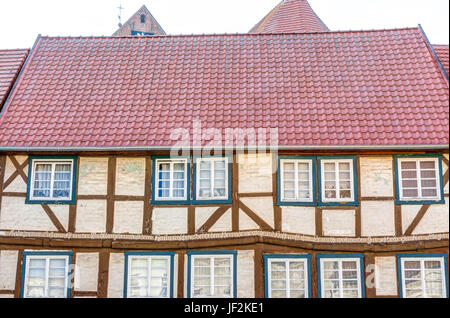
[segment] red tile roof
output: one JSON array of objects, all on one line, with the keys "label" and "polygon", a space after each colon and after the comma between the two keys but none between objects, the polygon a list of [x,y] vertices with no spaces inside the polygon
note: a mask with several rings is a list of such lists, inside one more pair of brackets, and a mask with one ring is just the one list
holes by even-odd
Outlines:
[{"label": "red tile roof", "polygon": [[449,45],[433,45],[433,47],[440,61],[444,67],[448,75],[449,73],[450,75],[449,68]]},{"label": "red tile roof", "polygon": [[449,141],[449,99],[448,82],[439,69],[419,28],[394,30],[271,35],[221,35],[112,38],[108,37],[81,38],[47,37],[40,38],[28,61],[24,71],[0,121],[0,149],[12,147],[156,147],[175,145],[170,135],[177,127],[192,130],[193,120],[202,120],[202,128],[278,128],[280,146],[352,146],[447,145]]},{"label": "red tile roof", "polygon": [[0,110],[7,97],[9,92],[13,85],[27,56],[29,50],[21,49],[16,50],[0,50]]},{"label": "red tile roof", "polygon": [[301,33],[324,32],[329,31],[328,28],[316,14],[311,7],[307,0],[284,0],[278,5],[254,27],[248,32],[252,34],[263,33]]}]

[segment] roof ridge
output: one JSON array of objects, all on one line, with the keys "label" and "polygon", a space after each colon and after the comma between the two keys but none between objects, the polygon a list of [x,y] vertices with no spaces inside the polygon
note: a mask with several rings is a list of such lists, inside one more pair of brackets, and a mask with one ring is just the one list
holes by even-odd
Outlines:
[{"label": "roof ridge", "polygon": [[322,32],[297,32],[275,33],[225,33],[191,34],[182,34],[142,36],[137,37],[135,36],[112,36],[102,35],[94,36],[96,35],[86,36],[50,36],[42,35],[41,38],[61,38],[76,39],[78,38],[83,39],[93,38],[101,39],[99,38],[108,39],[118,39],[122,38],[133,39],[139,39],[146,38],[150,39],[161,38],[171,38],[194,37],[228,36],[237,36],[260,37],[269,36],[292,35],[321,35],[336,34],[359,33],[387,32],[397,31],[416,30],[419,28],[417,27],[404,27],[402,28],[381,29],[359,30],[341,30]]}]

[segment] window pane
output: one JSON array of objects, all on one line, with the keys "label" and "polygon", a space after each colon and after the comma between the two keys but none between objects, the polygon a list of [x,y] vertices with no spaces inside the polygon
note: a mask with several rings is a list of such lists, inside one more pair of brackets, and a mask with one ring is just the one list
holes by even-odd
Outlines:
[{"label": "window pane", "polygon": [[303,181],[308,183],[309,185],[310,175],[308,172],[300,172],[298,175],[298,177],[299,181]]},{"label": "window pane", "polygon": [[220,161],[215,161],[214,163],[214,167],[216,170],[219,169],[225,169],[225,160],[218,160]]},{"label": "window pane", "polygon": [[325,172],[324,176],[326,181],[335,181],[336,177],[335,179],[335,173],[333,172]]},{"label": "window pane", "polygon": [[302,280],[290,280],[290,288],[293,289],[304,289],[305,287],[305,282]]},{"label": "window pane", "polygon": [[272,270],[277,271],[284,271],[286,268],[286,266],[285,262],[271,262]]},{"label": "window pane", "polygon": [[343,298],[358,298],[358,291],[356,290],[344,290],[343,293]]},{"label": "window pane", "polygon": [[420,265],[420,261],[405,261],[404,263],[405,269],[415,269],[420,270],[421,266]]},{"label": "window pane", "polygon": [[343,261],[342,263],[342,267],[344,270],[349,269],[357,269],[357,265],[355,261]]},{"label": "window pane", "polygon": [[406,197],[414,198],[418,197],[418,190],[416,189],[403,189],[403,196]]},{"label": "window pane", "polygon": [[285,298],[287,297],[286,292],[285,290],[273,290],[272,293],[272,297],[275,298]]},{"label": "window pane", "polygon": [[210,266],[211,262],[211,259],[209,258],[194,258],[194,266]]},{"label": "window pane", "polygon": [[285,289],[286,287],[286,281],[284,280],[272,280],[271,284],[271,288],[274,289]]},{"label": "window pane", "polygon": [[305,293],[305,291],[303,290],[291,290],[290,294],[290,298],[306,298]]},{"label": "window pane", "polygon": [[339,170],[342,171],[349,171],[350,169],[350,163],[346,162],[344,163],[339,163]]},{"label": "window pane", "polygon": [[425,261],[424,264],[425,264],[425,268],[428,269],[440,269],[441,267],[441,262],[439,261]]},{"label": "window pane", "polygon": [[416,169],[416,162],[412,161],[404,161],[402,162],[401,163],[401,168],[404,169]]},{"label": "window pane", "polygon": [[335,164],[333,163],[324,163],[324,168],[325,172],[334,172],[335,170]]},{"label": "window pane", "polygon": [[420,164],[420,168],[423,169],[435,169],[435,161],[421,161]]},{"label": "window pane", "polygon": [[425,197],[437,197],[437,190],[435,189],[423,189],[422,192],[422,196]]},{"label": "window pane", "polygon": [[339,262],[335,261],[324,261],[323,264],[324,269],[327,270],[335,269],[339,269]]},{"label": "window pane", "polygon": [[403,188],[417,188],[418,184],[417,180],[402,180],[402,184]]},{"label": "window pane", "polygon": [[425,171],[421,171],[421,178],[436,178],[436,172],[433,170],[429,170]]},{"label": "window pane", "polygon": [[403,172],[402,170],[401,176],[402,174],[402,178],[412,179],[416,179],[417,178],[417,174],[416,170],[404,170]]},{"label": "window pane", "polygon": [[44,297],[44,287],[29,287],[27,290],[27,297]]},{"label": "window pane", "polygon": [[329,199],[333,199],[336,198],[336,191],[332,190],[326,190],[325,193],[325,198]]}]

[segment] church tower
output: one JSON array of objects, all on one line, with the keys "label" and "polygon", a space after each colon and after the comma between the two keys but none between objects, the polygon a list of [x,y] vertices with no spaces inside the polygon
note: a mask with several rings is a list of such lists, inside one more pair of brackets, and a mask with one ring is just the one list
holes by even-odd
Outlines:
[{"label": "church tower", "polygon": [[146,35],[144,36],[159,35],[166,35],[166,33],[144,4],[136,13],[113,34],[113,36],[139,36]]},{"label": "church tower", "polygon": [[252,34],[271,33],[302,33],[325,32],[331,31],[328,28],[313,10],[307,0],[284,0],[279,4],[254,27],[248,32]]}]

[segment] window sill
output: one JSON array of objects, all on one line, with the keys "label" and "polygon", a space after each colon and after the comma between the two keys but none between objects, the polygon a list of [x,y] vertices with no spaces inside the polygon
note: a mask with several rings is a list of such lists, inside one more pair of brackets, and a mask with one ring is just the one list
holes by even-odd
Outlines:
[{"label": "window sill", "polygon": [[41,204],[60,205],[74,205],[76,204],[75,199],[69,200],[46,200],[34,199],[30,199],[26,198],[25,203],[26,204]]}]

